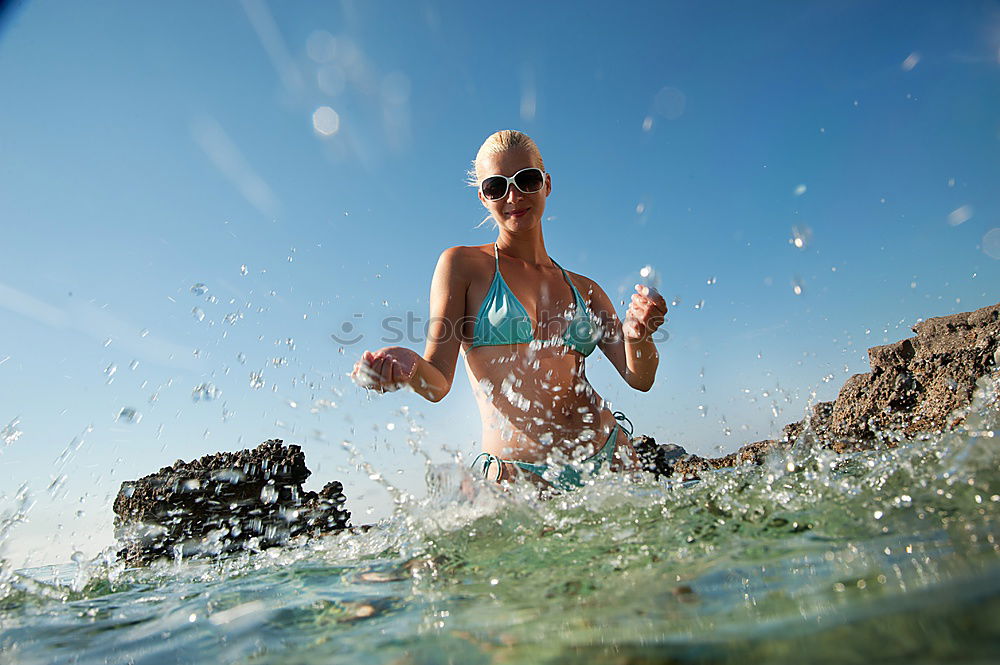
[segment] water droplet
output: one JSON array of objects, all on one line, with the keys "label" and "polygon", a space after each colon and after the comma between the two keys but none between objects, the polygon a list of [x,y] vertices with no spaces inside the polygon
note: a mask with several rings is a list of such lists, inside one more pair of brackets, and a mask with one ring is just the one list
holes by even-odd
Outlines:
[{"label": "water droplet", "polygon": [[265,382],[262,370],[258,370],[260,371],[251,372],[249,378],[249,382],[250,388],[254,389],[258,389],[262,388],[265,384]]},{"label": "water droplet", "polygon": [[674,307],[679,306],[682,302],[682,298],[679,296],[675,295],[671,300],[670,305]]},{"label": "water droplet", "polygon": [[981,242],[981,249],[989,258],[1000,260],[1000,228],[993,228],[984,235]]},{"label": "water droplet", "polygon": [[904,71],[910,71],[914,69],[920,60],[920,53],[914,52],[908,55],[901,64],[901,69]]},{"label": "water droplet", "polygon": [[295,346],[294,339],[292,338],[287,338],[285,341],[286,346],[291,350],[295,351]]},{"label": "water droplet", "polygon": [[194,307],[192,310],[192,314],[196,320],[200,322],[204,321],[205,317],[205,313],[202,309],[198,307]]},{"label": "water droplet", "polygon": [[643,121],[642,126],[643,131],[648,132],[652,129],[654,122],[652,116],[646,116]]},{"label": "water droplet", "polygon": [[240,275],[245,277],[248,273],[248,268],[246,264],[242,264],[240,268]]},{"label": "water droplet", "polygon": [[147,329],[142,329],[140,332],[140,337],[143,338],[147,337],[150,333],[151,332]]},{"label": "water droplet", "polygon": [[282,367],[287,365],[287,359],[283,357],[274,357],[271,362],[274,367]]},{"label": "water droplet", "polygon": [[699,301],[699,302],[695,304],[694,308],[695,310],[699,310],[703,309],[704,305],[704,299],[700,300]]},{"label": "water droplet", "polygon": [[313,127],[317,134],[324,137],[328,137],[332,136],[338,132],[340,127],[340,119],[339,115],[335,110],[328,106],[321,106],[314,111],[312,117]]},{"label": "water droplet", "polygon": [[716,283],[716,278],[717,277],[713,276],[709,278],[706,280],[707,285],[715,285]]},{"label": "water droplet", "polygon": [[79,551],[74,551],[71,555],[71,561],[77,564],[82,564],[86,562],[86,556],[83,552]]},{"label": "water droplet", "polygon": [[104,340],[103,344],[104,348],[106,348],[111,345],[113,340],[109,337]]},{"label": "water droplet", "polygon": [[192,399],[194,402],[205,401],[211,401],[222,395],[221,390],[215,387],[213,383],[208,382],[197,385],[192,391]]},{"label": "water droplet", "polygon": [[645,205],[641,202],[637,204],[635,209],[637,214],[642,215],[645,211]]},{"label": "water droplet", "polygon": [[794,196],[800,196],[804,194],[807,190],[807,186],[804,184],[800,184],[795,187],[794,192]]},{"label": "water droplet", "polygon": [[338,353],[342,355],[346,354],[345,353],[345,348],[342,346],[341,345],[338,349]]},{"label": "water droplet", "polygon": [[141,420],[142,416],[135,408],[129,407],[123,407],[120,411],[115,420],[118,422],[123,422],[129,424],[138,424]]},{"label": "water droplet", "polygon": [[791,232],[790,244],[800,249],[804,249],[809,243],[813,234],[809,227],[801,226],[803,227],[793,226]]},{"label": "water droplet", "polygon": [[947,184],[948,188],[953,188],[955,185],[955,178],[949,178]]},{"label": "water droplet", "polygon": [[655,110],[669,120],[677,119],[684,113],[686,105],[686,95],[680,90],[674,87],[663,87],[656,95],[653,104]]},{"label": "water droplet", "polygon": [[385,426],[387,430],[392,431],[395,429],[395,424],[390,422],[391,423],[387,423],[386,426]]},{"label": "water droplet", "polygon": [[108,376],[109,382],[116,373],[117,369],[116,365],[112,363],[107,366],[104,371],[104,374]]},{"label": "water droplet", "polygon": [[964,205],[949,213],[947,224],[951,226],[959,226],[973,217],[973,208],[969,205]]},{"label": "water droplet", "polygon": [[190,289],[191,293],[197,296],[202,296],[208,292],[208,287],[203,283],[195,283]]},{"label": "water droplet", "polygon": [[260,499],[263,503],[268,504],[276,502],[279,496],[278,489],[272,484],[267,484],[262,487],[260,494]]},{"label": "water droplet", "polygon": [[385,307],[387,307],[389,306],[389,302],[387,299],[383,299],[382,301],[382,305]]}]

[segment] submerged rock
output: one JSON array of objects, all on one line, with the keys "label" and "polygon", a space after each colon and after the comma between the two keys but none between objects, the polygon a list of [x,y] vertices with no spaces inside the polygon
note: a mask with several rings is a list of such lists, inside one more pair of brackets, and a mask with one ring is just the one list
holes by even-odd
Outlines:
[{"label": "submerged rock", "polygon": [[163,557],[219,554],[245,548],[260,549],[281,544],[298,535],[314,535],[348,528],[350,515],[344,508],[345,498],[341,482],[330,482],[319,492],[303,492],[301,485],[311,473],[305,464],[305,457],[298,445],[283,445],[282,440],[268,440],[252,450],[208,455],[190,462],[178,461],[138,480],[124,482],[114,503],[116,536],[124,546],[117,554],[130,565],[144,565]]},{"label": "submerged rock", "polygon": [[929,319],[913,326],[916,337],[869,349],[870,372],[849,377],[834,401],[815,404],[808,418],[785,426],[781,438],[752,443],[727,456],[707,459],[696,456],[685,456],[673,463],[673,473],[685,478],[697,478],[699,471],[733,466],[742,463],[760,464],[770,451],[789,447],[803,435],[810,436],[820,445],[838,452],[848,452],[884,446],[893,448],[900,437],[939,432],[961,425],[961,410],[969,405],[978,379],[998,369],[1000,362],[1000,307],[1000,303],[974,311]]}]

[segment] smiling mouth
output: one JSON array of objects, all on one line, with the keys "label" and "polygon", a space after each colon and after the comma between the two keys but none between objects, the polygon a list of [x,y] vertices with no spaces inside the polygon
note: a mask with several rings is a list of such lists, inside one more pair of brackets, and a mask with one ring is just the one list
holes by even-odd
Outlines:
[{"label": "smiling mouth", "polygon": [[519,209],[512,211],[507,215],[518,218],[526,214],[531,208],[525,208],[523,209]]}]

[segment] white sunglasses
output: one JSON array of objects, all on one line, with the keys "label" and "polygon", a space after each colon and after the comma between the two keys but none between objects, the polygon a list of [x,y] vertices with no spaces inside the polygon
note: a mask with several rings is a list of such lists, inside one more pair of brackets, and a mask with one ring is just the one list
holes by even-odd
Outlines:
[{"label": "white sunglasses", "polygon": [[544,188],[546,173],[536,167],[529,167],[518,171],[511,177],[500,175],[494,175],[484,178],[480,183],[480,191],[486,199],[495,201],[506,197],[511,183],[520,191],[525,194],[533,194]]}]

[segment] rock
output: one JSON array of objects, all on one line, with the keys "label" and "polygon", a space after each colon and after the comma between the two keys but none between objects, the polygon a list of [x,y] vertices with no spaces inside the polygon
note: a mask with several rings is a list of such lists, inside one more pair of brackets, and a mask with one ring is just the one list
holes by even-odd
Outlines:
[{"label": "rock", "polygon": [[211,555],[247,548],[259,549],[281,544],[298,535],[311,535],[349,528],[350,513],[344,509],[345,498],[341,482],[330,482],[319,492],[303,492],[301,485],[311,473],[305,464],[305,457],[298,445],[284,446],[281,440],[268,440],[253,450],[208,455],[190,462],[179,461],[139,480],[124,482],[114,503],[116,535],[125,547],[117,554],[130,565],[145,565],[161,557]]},{"label": "rock", "polygon": [[784,426],[781,439],[755,442],[721,458],[683,457],[672,466],[673,472],[683,478],[697,478],[699,471],[727,467],[743,463],[760,464],[770,451],[788,447],[801,438],[808,437],[820,445],[840,453],[869,449],[879,446],[894,447],[899,437],[938,432],[959,426],[961,409],[970,403],[977,379],[1000,369],[1000,309],[999,303],[975,311],[929,319],[914,326],[915,337],[869,349],[870,372],[852,376],[845,382],[835,401],[816,403],[807,419]]},{"label": "rock", "polygon": [[976,311],[929,319],[913,327],[916,337],[868,350],[872,372],[853,376],[845,383],[834,405],[824,442],[833,449],[867,447],[880,443],[893,446],[892,433],[910,436],[923,432],[937,432],[954,427],[958,422],[948,420],[955,411],[970,403],[976,380],[996,368],[993,357],[1000,341],[1000,303]]},{"label": "rock", "polygon": [[656,444],[655,438],[645,435],[632,438],[631,442],[640,459],[643,469],[656,475],[656,477],[669,476],[673,473],[673,467],[676,461],[687,455],[685,449],[678,445],[670,443],[664,444]]}]

